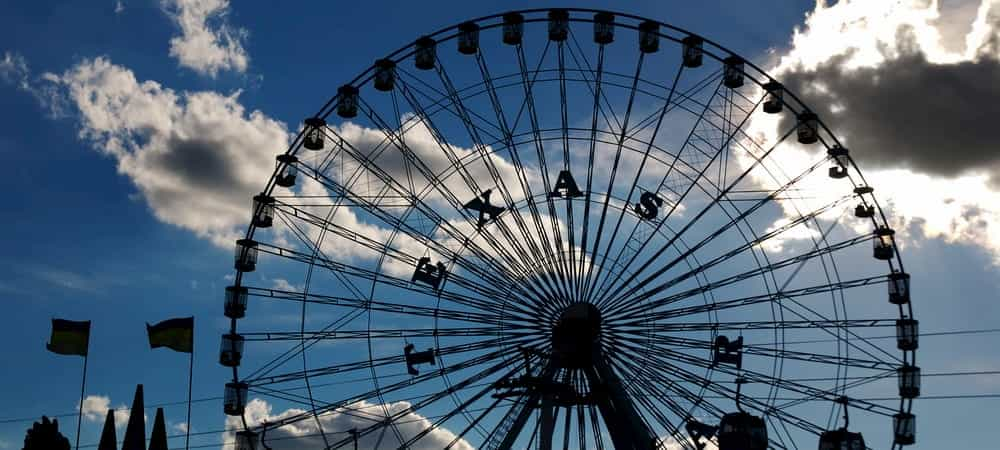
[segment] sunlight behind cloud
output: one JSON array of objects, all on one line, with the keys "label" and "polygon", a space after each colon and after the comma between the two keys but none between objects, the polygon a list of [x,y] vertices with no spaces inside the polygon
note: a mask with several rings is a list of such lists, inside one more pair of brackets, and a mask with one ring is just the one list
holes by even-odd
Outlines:
[{"label": "sunlight behind cloud", "polygon": [[[996,80],[1000,73],[1000,54],[997,50],[1000,1],[982,0],[967,34],[957,36],[951,28],[942,33],[942,26],[955,27],[958,21],[941,14],[955,14],[955,9],[942,10],[937,1],[842,1],[830,5],[821,0],[807,17],[803,28],[795,30],[789,50],[778,56],[768,72],[785,85],[815,111],[851,151],[895,228],[917,230],[926,237],[985,248],[1000,265],[1000,232],[993,230],[1000,225],[1000,155],[994,126],[990,124],[1000,112],[980,100],[998,95]],[[750,132],[760,134],[772,142],[794,122],[794,117],[756,116],[749,125]],[[794,173],[821,156],[797,144],[783,144],[788,173]]]}]

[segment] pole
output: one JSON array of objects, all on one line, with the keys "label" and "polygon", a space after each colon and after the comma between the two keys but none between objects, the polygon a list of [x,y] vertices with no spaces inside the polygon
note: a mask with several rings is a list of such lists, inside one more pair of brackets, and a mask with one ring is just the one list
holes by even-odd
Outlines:
[{"label": "pole", "polygon": [[83,376],[82,378],[80,400],[78,414],[78,419],[76,437],[76,444],[75,446],[76,450],[79,450],[80,435],[82,414],[82,410],[85,392],[85,388],[87,369],[87,364],[89,356],[89,350],[84,356]]},{"label": "pole", "polygon": [[[192,347],[189,360],[189,386],[188,393],[186,433],[185,442],[185,449],[189,450],[189,441],[191,426],[190,417],[191,419],[192,386],[193,374],[193,344]],[[192,340],[193,342],[193,335]]]}]

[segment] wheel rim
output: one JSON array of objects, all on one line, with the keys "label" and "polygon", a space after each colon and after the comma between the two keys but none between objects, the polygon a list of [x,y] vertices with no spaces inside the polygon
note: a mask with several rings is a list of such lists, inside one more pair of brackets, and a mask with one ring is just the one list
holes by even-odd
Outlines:
[{"label": "wheel rim", "polygon": [[[325,447],[349,447],[355,435],[323,427],[324,419],[347,412],[360,400],[371,401],[361,411],[369,424],[357,434],[387,447],[411,444],[423,431],[406,427],[416,419],[395,409],[404,400],[429,419],[428,431],[441,424],[479,448],[495,448],[504,442],[503,428],[520,404],[496,385],[523,375],[527,365],[585,397],[594,378],[578,367],[558,367],[545,374],[556,319],[575,302],[590,302],[601,312],[601,349],[650,435],[690,447],[687,423],[717,423],[738,405],[766,418],[771,446],[791,449],[838,425],[841,395],[876,418],[911,413],[913,398],[901,398],[895,407],[867,400],[865,386],[916,363],[914,350],[899,351],[870,339],[870,331],[913,317],[911,303],[858,308],[863,314],[849,319],[848,309],[889,281],[867,252],[874,231],[859,228],[866,220],[830,215],[857,202],[875,209],[869,228],[888,227],[873,194],[850,191],[868,185],[852,160],[823,153],[841,144],[817,119],[818,153],[805,172],[786,175],[775,155],[796,132],[794,127],[772,146],[745,133],[760,115],[770,77],[749,62],[742,62],[744,87],[727,88],[725,61],[734,54],[706,39],[704,67],[685,68],[680,58],[681,41],[692,33],[659,23],[658,52],[641,53],[636,39],[646,19],[616,13],[614,44],[592,43],[593,10],[570,10],[566,41],[546,40],[549,10],[523,11],[525,36],[521,46],[502,45],[503,15],[478,18],[478,51],[471,55],[457,53],[451,42],[470,37],[456,26],[437,31],[435,69],[413,69],[414,46],[403,47],[386,58],[395,63],[391,90],[375,89],[383,62],[360,75],[350,84],[361,89],[356,118],[336,117],[345,97],[336,95],[316,115],[331,123],[303,129],[287,153],[295,156],[300,181],[289,189],[276,187],[281,165],[264,191],[274,199],[274,229],[247,228],[263,256],[258,272],[237,271],[234,285],[248,288],[252,300],[294,300],[299,308],[298,333],[247,329],[231,320],[231,333],[241,332],[252,345],[286,345],[287,356],[266,356],[233,369],[233,381],[246,382],[253,393],[306,407],[307,412],[266,425],[243,422],[247,430],[264,430],[313,421]],[[582,401],[563,410],[555,443],[615,443],[596,406]],[[367,351],[326,366],[332,354],[317,343],[355,338],[368,343]],[[413,342],[415,355],[433,347],[435,366],[419,362],[419,376],[400,374],[408,365],[402,349]],[[328,389],[330,376],[357,366],[368,372],[368,380]],[[731,342],[745,336],[746,345],[714,362],[720,335]],[[791,92],[784,92],[782,115],[810,112]],[[302,149],[304,135],[320,129],[326,144],[321,152]],[[538,429],[523,425],[514,442],[543,444]],[[263,284],[297,273],[298,289],[271,289]],[[831,163],[846,169],[846,180],[829,179],[824,172]],[[891,252],[887,273],[904,273],[898,252]],[[739,396],[731,383],[737,377],[753,381]],[[836,367],[824,383],[809,374]],[[654,77],[643,72],[661,66],[677,68]],[[788,241],[789,252],[761,247]],[[830,404],[825,409],[808,406],[819,399]],[[725,362],[736,354],[748,365]],[[797,196],[825,193],[822,201]],[[382,325],[405,317],[405,326]],[[611,69],[630,66],[633,76]],[[302,367],[293,372],[288,354]],[[448,273],[434,287],[435,273]],[[809,226],[804,238],[791,235]],[[793,226],[774,221],[784,216]]]}]

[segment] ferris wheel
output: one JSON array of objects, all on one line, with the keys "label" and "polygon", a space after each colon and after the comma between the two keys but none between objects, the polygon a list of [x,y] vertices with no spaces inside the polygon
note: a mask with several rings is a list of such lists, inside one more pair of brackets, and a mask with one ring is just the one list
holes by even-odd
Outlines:
[{"label": "ferris wheel", "polygon": [[[707,39],[665,23],[630,15],[583,9],[525,10],[476,19],[423,36],[376,62],[307,118],[261,193],[253,198],[247,235],[236,242],[234,282],[224,292],[230,331],[222,336],[220,362],[233,370],[225,389],[224,412],[242,419],[236,449],[282,448],[285,432],[321,448],[644,449],[826,449],[900,448],[915,442],[914,398],[919,397],[918,328],[910,301],[910,286],[890,223],[846,147],[817,116],[831,105],[806,105],[758,67]],[[285,414],[248,418],[248,399],[260,397]]]}]

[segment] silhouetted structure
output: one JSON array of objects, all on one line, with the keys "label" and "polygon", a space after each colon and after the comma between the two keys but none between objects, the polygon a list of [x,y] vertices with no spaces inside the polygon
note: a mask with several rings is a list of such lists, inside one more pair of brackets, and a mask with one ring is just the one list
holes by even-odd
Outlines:
[{"label": "silhouetted structure", "polygon": [[69,440],[60,433],[58,429],[58,421],[54,419],[50,422],[46,416],[43,416],[41,423],[35,421],[31,428],[27,430],[23,450],[70,450],[70,445]]},{"label": "silhouetted structure", "polygon": [[116,450],[117,440],[115,427],[114,410],[112,409],[108,409],[106,418],[97,450]]},{"label": "silhouetted structure", "polygon": [[138,384],[136,390],[122,447],[122,450],[145,450],[145,432],[144,411],[143,388],[143,384]]},{"label": "silhouetted structure", "polygon": [[[490,383],[495,402],[479,411],[448,447],[489,426],[478,447],[487,450],[570,447],[651,450],[671,439],[693,449],[744,450],[809,447],[824,450],[865,450],[863,435],[848,428],[848,409],[893,421],[893,450],[915,443],[914,399],[920,396],[920,369],[916,364],[919,330],[910,302],[910,286],[890,223],[849,152],[815,111],[793,92],[754,64],[706,38],[653,19],[588,9],[533,9],[470,20],[433,33],[375,61],[304,122],[302,132],[278,158],[267,188],[253,197],[246,234],[236,241],[233,283],[225,289],[224,311],[230,327],[222,336],[219,363],[233,371],[224,391],[223,412],[243,422],[234,450],[257,450],[269,430],[317,420],[318,414],[341,414],[358,399],[406,390],[422,400],[360,430],[319,432],[327,448],[356,448],[360,438],[382,434],[421,410],[445,413],[403,442],[397,448],[410,448],[453,417],[469,416],[480,397],[467,395],[465,389]],[[298,330],[240,333],[249,294],[316,307],[354,308],[396,325],[364,330],[307,332],[304,309]],[[244,419],[250,385],[298,399],[312,377],[338,377],[346,371],[391,364],[396,368],[327,398],[306,393],[313,409],[252,426]],[[329,367],[323,355],[290,371],[272,370],[274,360],[256,368],[251,342],[298,341],[304,357],[309,341],[367,338],[370,350]],[[332,272],[341,283],[372,282],[369,299],[346,297],[333,285],[317,285],[306,292],[262,286],[254,271],[283,273],[288,263]],[[263,230],[274,226],[276,217],[373,253],[364,264],[344,253],[294,247]],[[797,227],[809,227],[841,207],[853,208],[856,225],[837,228],[836,244],[773,246]],[[889,315],[849,318],[841,306],[856,290],[886,283]],[[859,380],[898,374],[898,404],[881,404],[839,375],[850,369]],[[770,156],[774,148],[814,145],[808,154],[826,157],[797,174],[782,174],[783,158]],[[333,215],[370,218],[394,230],[391,234],[358,232]],[[894,326],[898,355],[890,354],[891,341],[869,342],[867,328]],[[769,114],[784,134],[746,133],[761,113]],[[491,72],[486,56],[502,45],[515,47],[500,70]],[[798,214],[757,233],[754,218],[772,224],[771,208]],[[296,186],[297,173],[327,192],[276,189]],[[797,302],[829,295],[833,309],[813,309]],[[433,142],[445,154],[416,151],[414,135]],[[382,344],[405,338],[402,355],[384,354]],[[830,414],[798,404],[837,400]],[[357,117],[376,133],[359,135],[347,120]],[[877,350],[848,353],[849,337]],[[750,153],[751,165],[729,160],[734,151]],[[669,152],[658,143],[661,129],[672,135]],[[406,290],[405,302],[374,294]],[[859,248],[870,245],[872,261],[858,262]],[[809,312],[787,321],[790,303]],[[823,369],[838,376],[800,382]],[[824,346],[784,346],[835,341],[836,354]],[[454,144],[475,146],[477,156],[454,149]],[[258,258],[261,253],[281,257],[279,265]],[[838,265],[851,267],[851,278],[841,278]],[[768,172],[767,181],[754,182],[751,173]],[[831,419],[837,409],[845,414],[842,426]],[[473,351],[477,357],[454,359],[449,355]],[[783,286],[773,275],[790,270]],[[409,381],[395,378],[404,364]],[[416,245],[395,246],[397,236]],[[332,207],[320,216],[311,207]],[[433,379],[456,377],[442,386]],[[708,271],[727,274],[713,280]]]},{"label": "silhouetted structure", "polygon": [[149,450],[168,450],[166,430],[165,426],[163,410],[162,408],[157,408],[157,409],[151,436],[150,437]]}]

